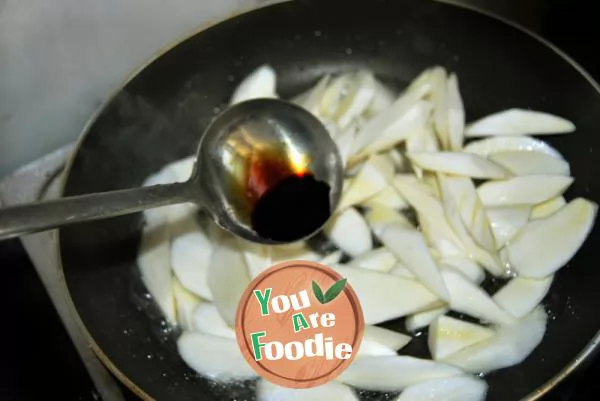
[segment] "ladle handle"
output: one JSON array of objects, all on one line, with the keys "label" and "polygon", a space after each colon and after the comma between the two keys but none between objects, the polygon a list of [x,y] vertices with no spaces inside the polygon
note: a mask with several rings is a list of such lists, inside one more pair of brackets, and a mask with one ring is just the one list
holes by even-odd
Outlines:
[{"label": "ladle handle", "polygon": [[0,209],[0,240],[7,239],[76,223],[120,216],[134,213],[153,208],[190,201],[188,194],[188,183],[174,183],[176,184],[160,185],[84,195],[9,207]]}]

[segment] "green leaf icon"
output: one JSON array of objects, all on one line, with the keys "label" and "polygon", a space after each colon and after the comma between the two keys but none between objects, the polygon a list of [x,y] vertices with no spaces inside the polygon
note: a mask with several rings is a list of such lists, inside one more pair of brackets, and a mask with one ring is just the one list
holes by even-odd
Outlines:
[{"label": "green leaf icon", "polygon": [[324,296],[322,291],[318,284],[313,280],[312,282],[312,286],[313,292],[318,301],[322,304],[326,303],[325,302]]},{"label": "green leaf icon", "polygon": [[345,286],[347,279],[345,278],[340,280],[335,283],[327,290],[324,295],[322,291],[318,284],[314,280],[312,283],[312,287],[314,295],[321,304],[325,304],[330,302],[334,300],[343,290]]},{"label": "green leaf icon", "polygon": [[343,278],[331,286],[326,292],[324,298],[325,302],[323,303],[328,303],[334,300],[343,290],[345,286],[347,279]]}]

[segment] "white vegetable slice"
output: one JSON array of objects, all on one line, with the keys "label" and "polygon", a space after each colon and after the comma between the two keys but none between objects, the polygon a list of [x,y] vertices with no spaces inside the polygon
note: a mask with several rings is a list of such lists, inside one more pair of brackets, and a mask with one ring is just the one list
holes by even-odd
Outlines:
[{"label": "white vegetable slice", "polygon": [[411,337],[397,332],[376,326],[366,325],[363,337],[363,342],[366,340],[378,343],[383,345],[393,350],[399,350],[406,346],[412,339]]},{"label": "white vegetable slice", "polygon": [[424,191],[419,187],[401,177],[396,177],[393,181],[393,185],[418,213],[421,225],[431,226],[430,232],[434,230],[442,238],[450,243],[455,247],[459,249],[463,249],[463,244],[456,234],[446,218],[442,205],[438,199]]},{"label": "white vegetable slice", "polygon": [[213,253],[213,245],[201,228],[193,218],[188,218],[171,225],[172,238],[171,249],[171,263],[174,273],[185,288],[206,300],[212,300],[212,295],[207,280],[207,273],[211,264],[211,257]]},{"label": "white vegetable slice", "polygon": [[403,278],[389,274],[338,265],[333,268],[350,282],[360,301],[364,316],[365,324],[377,324],[389,320],[405,316],[412,313],[434,307],[439,304],[438,298],[425,287],[417,281]]},{"label": "white vegetable slice", "polygon": [[493,153],[489,155],[489,159],[505,168],[516,175],[555,175],[570,176],[570,165],[564,160],[539,152],[530,152],[509,151],[505,152]]},{"label": "white vegetable slice", "polygon": [[230,102],[233,105],[247,100],[259,98],[277,98],[276,89],[276,73],[273,68],[267,65],[263,65],[255,70],[246,77],[242,81],[235,90]]},{"label": "white vegetable slice", "polygon": [[363,338],[363,339],[357,352],[356,353],[356,358],[368,357],[381,356],[390,356],[397,355],[396,351],[380,343],[372,341]]},{"label": "white vegetable slice", "polygon": [[319,262],[320,263],[326,265],[333,265],[339,263],[343,255],[343,253],[342,252],[338,250],[331,253],[322,258]]},{"label": "white vegetable slice", "polygon": [[404,265],[400,263],[396,263],[394,267],[389,271],[389,273],[397,276],[411,279],[415,280],[417,279],[414,273]]},{"label": "white vegetable slice", "polygon": [[237,242],[233,240],[228,240],[216,249],[211,260],[211,265],[208,271],[208,282],[213,298],[214,303],[225,322],[232,327],[235,322],[236,311],[240,300],[243,293],[250,281],[248,270],[242,254],[237,247]]},{"label": "white vegetable slice", "polygon": [[471,259],[461,256],[447,256],[449,257],[444,257],[438,261],[439,265],[444,267],[448,267],[457,271],[463,274],[467,278],[471,281],[476,284],[480,284],[485,278],[485,273],[484,269]]},{"label": "white vegetable slice", "polygon": [[360,71],[354,75],[353,84],[350,91],[344,97],[335,116],[340,129],[344,129],[354,120],[364,113],[374,97],[376,92],[374,84],[375,78],[370,72],[364,71]]},{"label": "white vegetable slice", "polygon": [[505,178],[511,175],[507,170],[495,163],[476,154],[457,152],[447,152],[423,152],[407,154],[411,161],[422,169],[475,178],[487,179],[498,178]]},{"label": "white vegetable slice", "polygon": [[271,247],[264,245],[250,242],[241,238],[237,238],[239,249],[243,254],[251,279],[257,276],[272,265],[271,256]]},{"label": "white vegetable slice", "polygon": [[[454,231],[461,240],[467,252],[467,255],[478,262],[492,274],[496,276],[501,276],[505,274],[500,260],[494,249],[494,253],[484,248],[474,241],[472,236],[468,231],[464,223],[458,206],[461,201],[465,206],[474,205],[478,205],[477,196],[469,196],[471,192],[465,191],[459,186],[457,191],[451,184],[450,179],[440,174],[438,178],[442,192],[443,198],[443,209],[445,217]],[[466,216],[470,224],[479,223],[478,226],[472,227],[480,238],[485,238],[482,234],[486,231],[482,228],[487,216],[481,217],[484,208],[471,206],[470,209],[464,208],[467,212],[469,209],[471,214]],[[467,196],[462,196],[463,191]]]},{"label": "white vegetable slice", "polygon": [[[508,255],[511,265],[521,276],[535,278],[542,278],[550,275],[568,263],[585,241],[593,226],[597,215],[598,205],[583,198],[578,198],[573,200],[557,212],[542,219],[532,221],[520,231],[507,247]],[[541,252],[532,252],[532,250],[544,250]]]},{"label": "white vegetable slice", "polygon": [[428,347],[434,359],[439,360],[459,351],[491,337],[495,335],[494,330],[482,326],[452,318],[447,316],[440,316],[429,325]]},{"label": "white vegetable slice", "polygon": [[143,231],[139,252],[137,258],[137,264],[140,270],[142,281],[169,323],[176,324],[176,311],[172,283],[172,278],[170,257],[169,228],[167,224],[161,224],[145,227]]},{"label": "white vegetable slice", "polygon": [[[417,131],[406,139],[406,153],[431,152],[439,152],[439,147],[438,140],[434,131],[431,121],[425,124],[422,129]],[[411,165],[412,170],[414,170],[417,177],[422,178],[423,174],[422,169],[415,165]]]},{"label": "white vegetable slice", "polygon": [[448,129],[449,149],[453,151],[458,151],[462,149],[463,143],[465,124],[465,113],[462,99],[459,88],[459,83],[456,74],[451,74],[447,81],[447,97]]},{"label": "white vegetable slice", "polygon": [[487,340],[475,344],[444,359],[444,362],[457,366],[471,373],[484,373],[516,365],[524,361],[539,344],[543,338],[546,328],[547,317],[543,307],[539,306],[531,313],[513,324],[497,327],[496,335]]},{"label": "white vegetable slice", "polygon": [[302,241],[294,244],[280,245],[269,246],[269,250],[271,257],[272,265],[292,260],[299,260],[318,261],[323,257],[308,248],[305,242]]},{"label": "white vegetable slice", "polygon": [[520,277],[514,278],[497,292],[494,294],[493,299],[497,304],[516,318],[522,318],[527,315],[539,304],[540,304],[550,289],[554,276],[549,276],[542,279],[532,279]]},{"label": "white vegetable slice", "polygon": [[368,122],[359,130],[355,143],[354,154],[350,161],[353,164],[367,156],[376,153],[389,149],[405,139],[415,132],[423,127],[431,111],[431,103],[424,101],[419,101],[415,102],[411,99],[405,99],[401,97],[394,105],[377,116]]},{"label": "white vegetable slice", "polygon": [[484,157],[494,153],[515,151],[528,152],[533,151],[540,152],[559,159],[563,159],[563,157],[559,152],[544,141],[528,136],[507,136],[505,137],[491,137],[473,141],[466,145],[463,150],[465,152],[477,154]]},{"label": "white vegetable slice", "polygon": [[405,266],[409,268],[422,283],[442,300],[449,300],[449,293],[446,287],[436,264],[423,237],[422,233],[413,229],[409,229],[397,224],[390,224],[384,229],[379,238],[387,249],[393,253]]},{"label": "white vegetable slice", "polygon": [[183,287],[177,279],[173,279],[173,290],[177,311],[177,319],[179,324],[184,330],[191,331],[194,327],[194,312],[196,309],[202,302],[200,298]]},{"label": "white vegetable slice", "polygon": [[564,197],[558,196],[547,201],[534,206],[531,212],[530,220],[542,218],[550,215],[562,208],[567,203]]},{"label": "white vegetable slice", "polygon": [[385,206],[377,204],[371,204],[368,211],[365,214],[365,218],[370,228],[377,237],[379,237],[386,226],[393,223],[402,225],[409,228],[413,227],[406,217],[397,211]]},{"label": "white vegetable slice", "polygon": [[397,264],[397,260],[393,253],[384,247],[380,247],[360,255],[352,260],[349,264],[349,266],[382,272],[388,272]]},{"label": "white vegetable slice", "polygon": [[442,275],[450,294],[450,301],[449,305],[452,310],[463,313],[482,320],[500,324],[505,324],[514,323],[515,319],[511,317],[508,313],[501,308],[479,287],[471,282],[462,274],[449,269],[442,269]]},{"label": "white vegetable slice", "polygon": [[407,331],[415,332],[421,329],[430,325],[430,323],[437,319],[437,318],[446,314],[449,310],[447,307],[443,306],[426,311],[420,312],[407,317],[405,324]]},{"label": "white vegetable slice", "polygon": [[469,376],[458,376],[454,377],[427,381],[413,385],[405,389],[395,401],[485,401],[487,393],[488,387],[485,381]]},{"label": "white vegetable slice", "polygon": [[335,136],[334,140],[338,148],[344,169],[345,169],[352,154],[355,138],[356,140],[357,128],[355,125],[351,125],[338,134],[340,135]]},{"label": "white vegetable slice", "polygon": [[460,177],[438,174],[438,181],[443,197],[444,203],[447,202],[447,197],[452,197],[457,207],[463,223],[473,239],[480,245],[488,251],[493,252],[496,250],[496,245],[490,222],[482,203],[479,198],[474,184],[472,180],[466,177]]},{"label": "white vegetable slice", "polygon": [[324,232],[331,241],[351,257],[355,257],[372,249],[373,246],[371,233],[367,223],[360,213],[355,208],[348,208],[334,216],[326,226]]},{"label": "white vegetable slice", "polygon": [[573,183],[573,178],[553,175],[532,175],[528,176],[520,176],[500,181],[490,181],[478,187],[477,191],[480,199],[485,206],[535,205],[546,201],[562,194]]},{"label": "white vegetable slice", "polygon": [[349,186],[345,188],[337,210],[343,210],[349,207],[362,202],[377,194],[388,186],[388,180],[393,176],[393,167],[385,156],[381,155],[374,155],[369,158],[360,171],[357,176],[351,179]]},{"label": "white vegetable slice", "polygon": [[376,195],[372,197],[361,203],[362,206],[369,207],[373,205],[379,205],[398,210],[405,209],[409,207],[409,205],[403,197],[391,186],[387,186],[380,192]]},{"label": "white vegetable slice", "polygon": [[301,102],[301,105],[313,114],[319,117],[320,107],[322,99],[329,84],[331,80],[331,75],[324,75],[318,82],[307,94],[306,99]]},{"label": "white vegetable slice", "polygon": [[187,181],[190,177],[192,173],[195,162],[195,156],[191,156],[174,162],[167,165],[165,168],[171,171],[176,179],[177,182],[183,182]]},{"label": "white vegetable slice", "polygon": [[458,368],[434,361],[405,356],[382,356],[378,357],[371,357],[357,358],[338,378],[338,380],[345,383],[365,390],[384,391],[400,391],[411,385],[429,380],[458,376],[462,373]]},{"label": "white vegetable slice", "polygon": [[196,332],[185,332],[177,341],[178,352],[187,365],[202,375],[215,380],[224,381],[230,381],[244,379],[248,379],[258,376],[246,361],[240,351],[236,340],[224,338]]},{"label": "white vegetable slice", "polygon": [[236,335],[234,329],[225,322],[214,304],[210,303],[202,303],[194,311],[192,331],[197,331],[216,336],[232,339],[236,340]]},{"label": "white vegetable slice", "polygon": [[468,125],[466,132],[466,137],[474,137],[498,135],[543,135],[569,133],[575,131],[575,125],[567,119],[542,112],[513,108],[487,116]]},{"label": "white vegetable slice", "polygon": [[406,172],[410,171],[409,161],[400,150],[396,148],[392,148],[387,152],[385,153],[392,162],[395,168],[395,172]]},{"label": "white vegetable slice", "polygon": [[257,401],[322,401],[326,400],[347,401],[359,401],[358,397],[350,387],[341,383],[334,381],[319,386],[306,389],[295,389],[279,386],[261,378],[257,384],[256,390],[257,392]]},{"label": "white vegetable slice", "polygon": [[449,103],[447,89],[447,75],[446,70],[442,67],[439,66],[431,68],[429,78],[431,86],[431,97],[434,105],[433,118],[435,129],[440,143],[443,149],[450,149],[449,119],[448,106]]},{"label": "white vegetable slice", "polygon": [[[419,215],[420,228],[423,234],[432,250],[432,255],[435,251],[437,257],[462,256],[467,257],[467,253],[463,248],[458,246],[446,236],[443,235],[441,230],[425,218]],[[453,231],[451,235],[455,235]]]},{"label": "white vegetable slice", "polygon": [[516,206],[493,207],[487,208],[486,211],[494,236],[497,248],[500,249],[520,231],[527,223],[532,210],[531,206],[523,205],[514,205]]}]

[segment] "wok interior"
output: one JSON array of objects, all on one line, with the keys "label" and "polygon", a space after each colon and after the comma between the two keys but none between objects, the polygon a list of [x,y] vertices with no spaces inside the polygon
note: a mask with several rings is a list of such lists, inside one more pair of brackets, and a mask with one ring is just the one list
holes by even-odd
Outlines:
[{"label": "wok interior", "polygon": [[[399,91],[424,68],[441,64],[459,76],[468,121],[511,106],[536,109],[566,117],[575,123],[578,131],[570,135],[544,138],[569,160],[575,182],[565,197],[584,196],[597,202],[600,198],[595,179],[600,173],[595,150],[600,129],[600,96],[588,80],[561,56],[530,36],[501,22],[455,6],[440,3],[400,1],[344,2],[290,2],[244,14],[197,34],[165,54],[125,86],[98,117],[83,140],[69,172],[64,191],[65,196],[139,186],[145,178],[168,163],[194,153],[200,134],[218,109],[223,109],[237,83],[257,66],[269,62],[279,74],[278,91],[281,97],[290,97],[314,84],[321,75],[365,68]],[[198,377],[182,362],[173,344],[177,334],[162,325],[160,313],[146,296],[135,263],[142,223],[140,214],[61,229],[60,241],[63,269],[68,290],[81,320],[104,355],[131,381],[154,399],[200,400],[253,399],[252,382],[233,387],[212,384]],[[524,363],[489,375],[489,401],[520,399],[536,390],[570,363],[600,329],[600,317],[595,308],[600,305],[597,235],[596,228],[568,267],[559,272],[544,303],[551,317],[544,341]],[[403,321],[395,321],[385,326],[403,331]],[[363,393],[367,399],[379,399],[382,395]]]}]

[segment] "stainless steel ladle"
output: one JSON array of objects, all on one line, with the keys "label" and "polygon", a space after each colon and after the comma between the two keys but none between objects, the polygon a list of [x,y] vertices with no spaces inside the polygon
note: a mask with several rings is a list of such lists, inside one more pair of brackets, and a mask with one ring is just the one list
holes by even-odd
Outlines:
[{"label": "stainless steel ladle", "polygon": [[201,206],[224,229],[250,241],[266,244],[277,244],[281,242],[259,236],[250,226],[250,209],[244,201],[243,189],[247,186],[248,179],[252,179],[251,161],[275,156],[289,167],[290,171],[301,170],[312,174],[316,179],[329,185],[331,211],[335,210],[340,198],[343,180],[343,168],[341,158],[336,145],[321,122],[307,111],[291,103],[275,99],[254,99],[237,104],[225,110],[210,124],[200,141],[192,174],[187,182],[153,186],[84,195],[9,207],[0,209],[0,240],[82,222],[108,218],[139,212],[148,209],[180,203],[192,202]]}]

